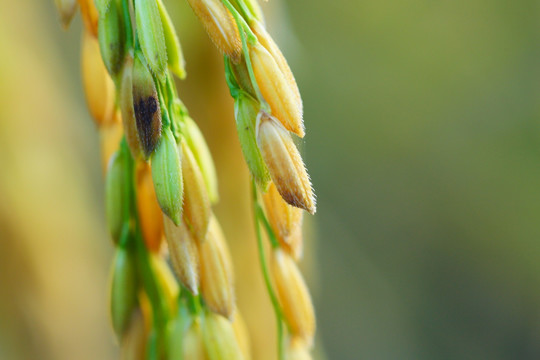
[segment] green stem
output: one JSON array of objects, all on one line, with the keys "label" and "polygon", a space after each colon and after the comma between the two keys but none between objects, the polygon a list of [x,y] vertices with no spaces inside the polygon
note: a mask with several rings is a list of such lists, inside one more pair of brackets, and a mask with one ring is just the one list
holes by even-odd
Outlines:
[{"label": "green stem", "polygon": [[271,226],[262,209],[257,202],[256,207],[256,214],[260,220],[263,224],[272,246],[274,249],[279,247],[279,242],[276,237],[274,231]]},{"label": "green stem", "polygon": [[249,37],[250,43],[255,44],[257,41],[257,39],[245,21],[231,3],[227,0],[222,0],[223,4],[227,7],[232,14],[235,19],[240,34],[244,56],[245,58],[249,76],[254,90],[259,101],[261,105],[261,109],[266,112],[270,113],[270,108],[263,96],[258,85],[255,77],[247,43],[246,34]]},{"label": "green stem", "polygon": [[176,88],[172,79],[172,76],[168,70],[166,73],[166,79],[165,86],[167,97],[167,106],[171,125],[171,129],[176,139],[181,135],[179,127],[177,123],[178,119],[178,115],[175,110],[175,99],[178,99],[178,94],[177,96]]},{"label": "green stem", "polygon": [[240,89],[240,88],[236,81],[234,74],[233,75],[232,65],[228,56],[224,55],[224,60],[225,76],[227,85],[228,85],[231,96],[236,100],[239,95]]},{"label": "green stem", "polygon": [[236,0],[235,3],[239,6],[242,17],[248,22],[246,23],[250,23],[253,21],[254,17],[251,10],[244,2],[243,0]]},{"label": "green stem", "polygon": [[126,48],[130,50],[133,46],[133,29],[131,19],[129,4],[129,0],[122,0],[122,7],[124,20],[126,31]]},{"label": "green stem", "polygon": [[[165,100],[163,94],[162,83],[156,78],[154,78],[154,82],[157,86],[156,87],[157,92],[160,105],[161,112],[163,124],[163,129],[164,129],[170,126],[172,122],[170,118],[167,104],[168,104]],[[174,135],[174,130],[173,133]]]},{"label": "green stem", "polygon": [[237,26],[239,30],[244,29],[246,32],[249,39],[250,43],[255,43],[257,42],[257,38],[255,34],[254,34],[246,21],[236,9],[230,2],[229,0],[221,0],[224,4],[232,14],[235,19]]},{"label": "green stem", "polygon": [[171,71],[167,71],[166,82],[168,92],[171,99],[179,98],[178,97],[178,96],[176,88],[174,85],[174,81],[170,72]]},{"label": "green stem", "polygon": [[242,0],[232,0],[234,4],[238,5],[239,9],[237,10],[241,13],[240,15],[249,23],[251,23],[251,20],[253,19],[253,15],[252,17],[251,12],[246,6]]},{"label": "green stem", "polygon": [[120,238],[118,244],[119,247],[125,249],[130,245],[130,240],[132,239],[131,234],[130,227],[130,223],[129,221],[125,221],[122,227]]},{"label": "green stem", "polygon": [[202,307],[201,300],[199,295],[193,295],[188,291],[187,290],[190,308],[193,314],[196,315],[200,315],[202,312]]},{"label": "green stem", "polygon": [[261,231],[260,230],[258,210],[260,210],[260,206],[258,202],[256,185],[253,179],[252,181],[254,214],[256,235],[257,237],[258,249],[262,272],[265,282],[273,307],[275,313],[277,329],[278,355],[279,360],[284,360],[283,331],[283,315],[276,295],[272,286],[265,254]]}]

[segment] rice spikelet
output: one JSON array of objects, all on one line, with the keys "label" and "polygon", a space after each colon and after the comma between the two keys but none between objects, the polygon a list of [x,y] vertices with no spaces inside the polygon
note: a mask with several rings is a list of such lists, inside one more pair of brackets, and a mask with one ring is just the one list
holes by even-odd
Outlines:
[{"label": "rice spikelet", "polygon": [[199,253],[198,255],[196,244],[186,225],[182,220],[177,227],[167,216],[163,216],[164,228],[169,249],[169,253],[174,270],[179,279],[186,288],[194,295],[198,295],[199,291],[200,276]]},{"label": "rice spikelet", "polygon": [[301,257],[302,251],[302,229],[303,211],[299,208],[288,205],[282,198],[276,188],[275,184],[271,183],[267,192],[262,195],[266,215],[281,245],[297,260]]},{"label": "rice spikelet", "polygon": [[203,327],[203,337],[205,349],[209,360],[243,360],[244,358],[239,345],[236,339],[233,327],[229,320],[217,314],[207,313],[204,318]]},{"label": "rice spikelet", "polygon": [[303,107],[300,93],[294,76],[286,60],[281,51],[270,35],[266,30],[261,22],[255,20],[249,25],[257,37],[262,46],[271,54],[288,83],[289,87],[295,95],[295,99],[302,113],[302,107]]},{"label": "rice spikelet", "polygon": [[303,340],[297,337],[294,337],[289,340],[286,351],[285,356],[285,360],[311,360],[312,358],[309,352],[308,348]]},{"label": "rice spikelet", "polygon": [[242,50],[242,46],[239,32],[235,20],[221,0],[187,0],[205,28],[208,34],[216,46],[235,63],[240,61]]},{"label": "rice spikelet", "polygon": [[201,294],[206,304],[211,310],[230,319],[234,311],[235,303],[234,295],[232,267],[228,251],[226,251],[215,226],[211,225],[205,241],[199,244],[199,249],[201,269]]},{"label": "rice spikelet", "polygon": [[211,214],[211,206],[206,187],[202,174],[193,154],[184,140],[179,146],[179,150],[182,154],[182,172],[184,184],[184,195],[183,216],[186,222],[190,227],[194,235],[198,242],[204,241],[210,220]]},{"label": "rice spikelet", "polygon": [[98,128],[100,140],[101,158],[103,174],[105,174],[109,162],[112,156],[117,150],[119,146],[123,134],[121,117],[119,111],[115,112],[115,113],[111,122],[102,125]]},{"label": "rice spikelet", "polygon": [[83,31],[82,40],[81,68],[83,84],[87,105],[93,118],[98,126],[110,122],[114,116],[115,96],[115,87],[102,60],[98,40],[87,31]]},{"label": "rice spikelet", "polygon": [[281,249],[277,248],[273,252],[271,259],[271,271],[275,284],[279,301],[284,315],[292,334],[301,338],[311,347],[315,330],[315,318],[313,306],[311,300],[306,284],[293,259]]},{"label": "rice spikelet", "polygon": [[79,5],[81,12],[82,18],[86,29],[93,37],[97,37],[98,31],[98,21],[99,15],[93,0],[78,0]]},{"label": "rice spikelet", "polygon": [[75,14],[78,7],[78,4],[76,0],[55,0],[56,5],[59,13],[61,22],[64,29],[68,28]]},{"label": "rice spikelet", "polygon": [[162,217],[162,213],[158,203],[153,184],[151,172],[151,168],[148,163],[139,160],[136,167],[136,201],[140,224],[146,246],[150,252],[159,253],[161,248],[164,231]]},{"label": "rice spikelet", "polygon": [[256,80],[262,95],[271,108],[272,115],[276,117],[283,125],[288,130],[294,133],[300,137],[304,137],[305,133],[302,117],[302,105],[298,101],[294,91],[290,85],[286,75],[283,74],[274,57],[259,43],[249,47],[250,55],[254,73]]},{"label": "rice spikelet", "polygon": [[264,160],[268,168],[271,178],[282,197],[288,204],[301,208],[313,214],[316,210],[315,203],[315,199],[309,178],[301,157],[290,135],[276,119],[262,110],[258,115],[257,120],[257,142]]},{"label": "rice spikelet", "polygon": [[146,335],[147,337],[143,316],[140,309],[136,309],[132,314],[129,326],[121,341],[121,354],[120,358],[123,360],[145,360],[144,354],[146,353]]}]

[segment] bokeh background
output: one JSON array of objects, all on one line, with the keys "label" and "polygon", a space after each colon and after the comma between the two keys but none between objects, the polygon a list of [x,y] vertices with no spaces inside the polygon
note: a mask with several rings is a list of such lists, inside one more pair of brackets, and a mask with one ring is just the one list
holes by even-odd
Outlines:
[{"label": "bokeh background", "polygon": [[[318,213],[310,222],[311,242],[304,265],[317,306],[319,341],[329,359],[540,359],[540,1],[475,0],[272,1],[264,3],[269,29],[289,60],[303,94],[307,136],[300,144],[318,196]],[[0,359],[112,359],[118,356],[107,316],[107,280],[112,251],[104,226],[103,186],[98,134],[87,112],[79,74],[80,16],[76,17],[69,31],[62,31],[52,0],[0,1]],[[247,194],[248,181],[233,126],[232,107],[224,82],[221,59],[184,0],[165,1],[177,25],[188,65],[188,80],[180,85],[181,95],[210,142],[220,176],[222,197],[217,212],[233,249],[238,278],[239,303],[253,332],[266,331],[273,318],[259,309],[266,306],[259,273],[248,266],[256,262]],[[253,343],[261,349],[266,337],[257,334]],[[254,359],[271,358],[267,352],[259,350]]]}]

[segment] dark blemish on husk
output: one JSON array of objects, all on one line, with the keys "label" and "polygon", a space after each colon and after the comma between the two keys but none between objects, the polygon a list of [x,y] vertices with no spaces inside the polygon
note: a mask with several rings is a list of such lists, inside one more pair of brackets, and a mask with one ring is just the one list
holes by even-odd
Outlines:
[{"label": "dark blemish on husk", "polygon": [[161,117],[159,109],[159,102],[156,97],[152,95],[146,98],[141,98],[134,103],[134,108],[139,138],[144,152],[147,157],[153,152],[160,136],[161,128]]},{"label": "dark blemish on husk", "polygon": [[289,189],[284,189],[280,187],[277,187],[278,191],[285,202],[286,202],[290,205],[304,210],[312,214],[314,214],[315,210],[315,207],[309,207],[307,203],[303,200],[301,195],[297,194],[293,191]]},{"label": "dark blemish on husk", "polygon": [[292,191],[286,190],[278,189],[282,197],[289,205],[305,209],[305,207],[298,197]]}]

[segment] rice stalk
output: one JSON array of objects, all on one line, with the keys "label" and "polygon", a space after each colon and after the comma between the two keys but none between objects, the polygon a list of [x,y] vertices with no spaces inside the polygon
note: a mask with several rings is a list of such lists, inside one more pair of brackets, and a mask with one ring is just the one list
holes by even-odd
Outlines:
[{"label": "rice stalk", "polygon": [[[116,253],[113,269],[110,304],[112,324],[121,345],[123,358],[240,359],[250,359],[249,335],[235,303],[233,265],[225,237],[211,207],[218,199],[217,178],[210,152],[200,131],[179,98],[172,75],[185,78],[185,63],[179,39],[162,0],[78,0],[84,23],[82,62],[83,80],[88,106],[100,133],[104,161],[111,164],[106,174],[107,218]],[[303,210],[315,213],[315,198],[308,174],[291,135],[304,136],[302,100],[294,77],[282,53],[265,28],[262,11],[255,0],[187,0],[224,57],[227,84],[235,101],[235,115],[242,150],[253,179],[253,204],[261,268],[274,308],[278,325],[278,344],[280,359],[308,359],[315,331],[315,316],[309,293],[295,261],[301,258]],[[67,1],[57,1],[63,24],[68,24],[74,13],[75,3]],[[264,252],[262,227],[271,247],[270,257]],[[290,341],[285,343],[285,325]]]}]

